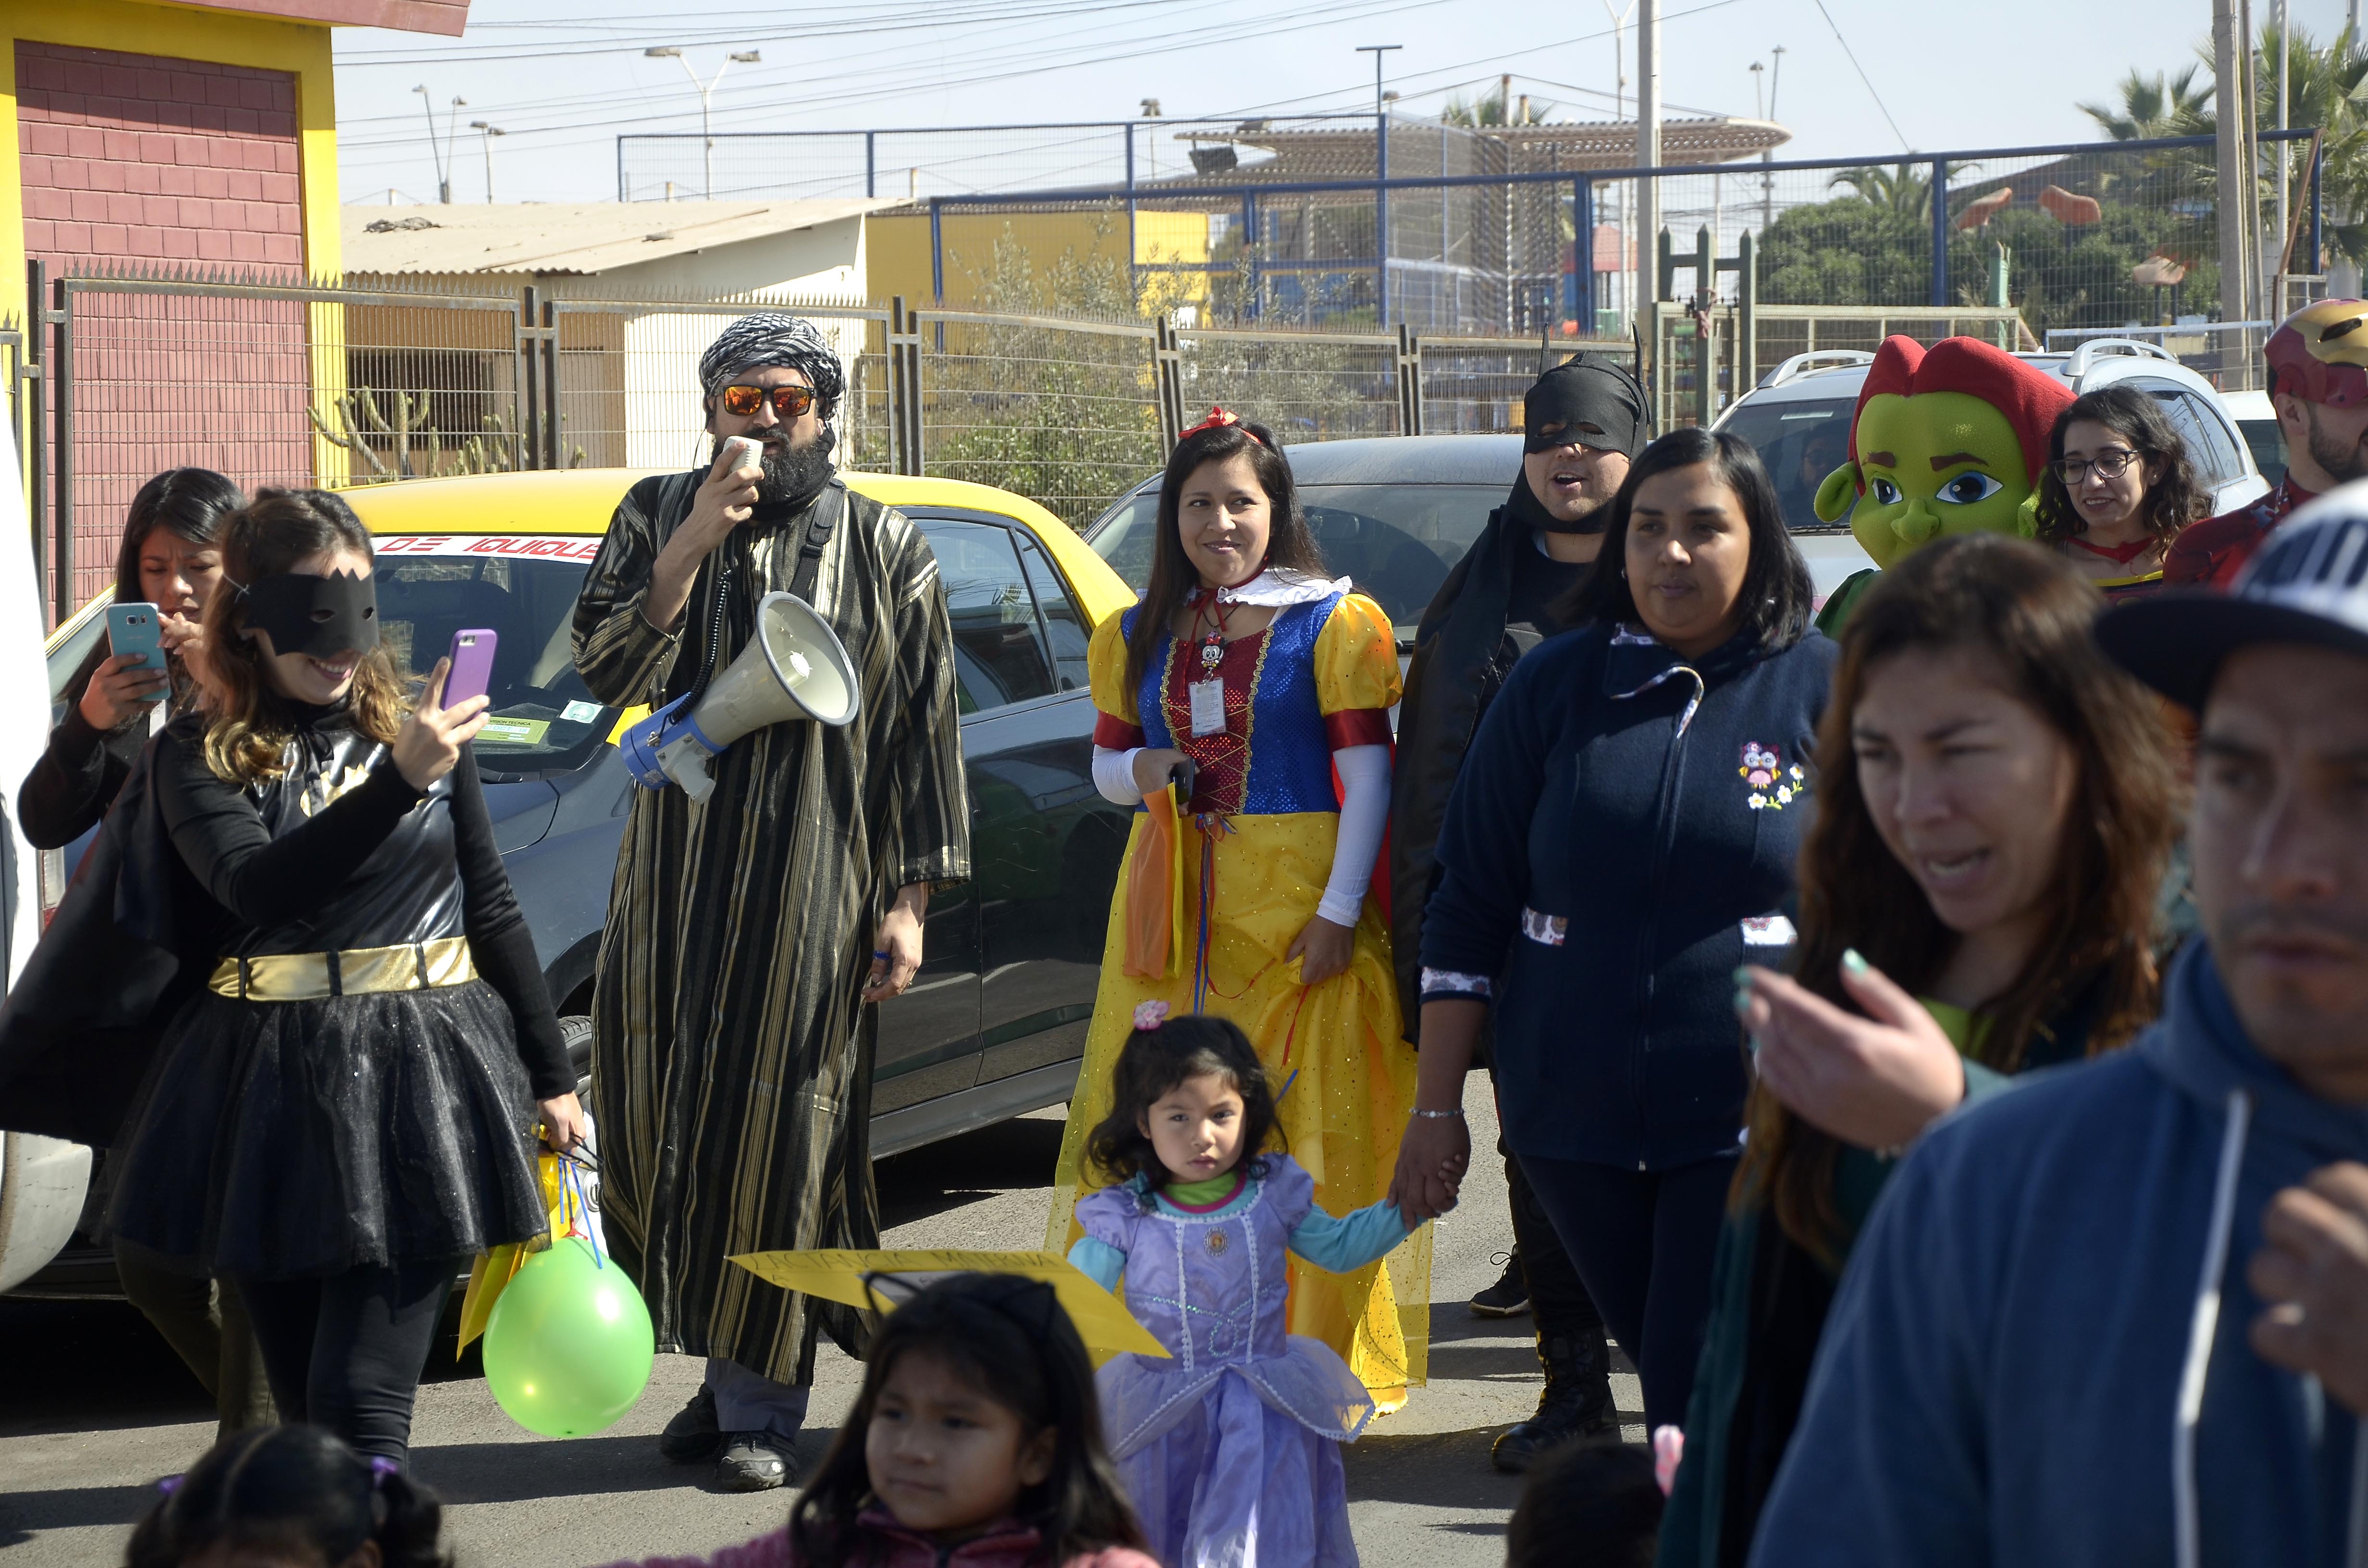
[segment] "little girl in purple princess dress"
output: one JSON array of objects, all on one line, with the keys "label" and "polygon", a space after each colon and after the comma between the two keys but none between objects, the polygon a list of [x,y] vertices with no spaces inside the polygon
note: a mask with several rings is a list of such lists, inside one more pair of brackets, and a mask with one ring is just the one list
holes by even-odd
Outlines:
[{"label": "little girl in purple princess dress", "polygon": [[1128,1308],[1173,1354],[1169,1360],[1123,1353],[1102,1367],[1097,1380],[1108,1440],[1155,1555],[1169,1568],[1355,1568],[1339,1445],[1356,1439],[1375,1412],[1366,1389],[1328,1345],[1285,1333],[1286,1250],[1324,1269],[1347,1273],[1388,1255],[1410,1229],[1388,1199],[1338,1219],[1313,1207],[1313,1180],[1287,1153],[1261,1152],[1276,1132],[1275,1101],[1252,1043],[1232,1022],[1201,1015],[1167,1019],[1166,1003],[1143,1003],[1115,1067],[1112,1112],[1088,1140],[1089,1165],[1114,1182],[1079,1201],[1075,1214],[1084,1233],[1068,1259],[1109,1290],[1124,1280]]}]

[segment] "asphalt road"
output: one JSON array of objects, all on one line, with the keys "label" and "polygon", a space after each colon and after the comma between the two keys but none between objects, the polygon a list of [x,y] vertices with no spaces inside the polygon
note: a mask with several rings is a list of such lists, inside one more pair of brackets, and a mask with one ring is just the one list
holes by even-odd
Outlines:
[{"label": "asphalt road", "polygon": [[[704,1553],[778,1527],[787,1494],[725,1495],[702,1491],[703,1469],[670,1467],[657,1458],[653,1437],[698,1385],[699,1361],[663,1355],[642,1403],[609,1433],[564,1442],[537,1437],[508,1421],[477,1373],[473,1353],[459,1366],[433,1367],[420,1395],[413,1449],[415,1473],[447,1500],[448,1536],[462,1568],[570,1568],[660,1553]],[[0,1301],[0,1561],[14,1568],[111,1568],[160,1478],[184,1471],[212,1438],[211,1407],[199,1388],[135,1311],[123,1304]],[[1464,1186],[1463,1208],[1435,1233],[1431,1380],[1400,1412],[1378,1421],[1345,1456],[1353,1528],[1362,1562],[1379,1568],[1496,1568],[1519,1483],[1489,1468],[1492,1437],[1534,1408],[1539,1380],[1527,1320],[1475,1320],[1463,1303],[1496,1278],[1510,1236],[1500,1163],[1483,1156]],[[1040,1247],[1061,1126],[1057,1108],[884,1161],[877,1169],[888,1245],[1012,1249]],[[860,1367],[825,1344],[802,1460],[816,1462],[854,1397]],[[1496,1126],[1485,1078],[1474,1075],[1466,1100],[1476,1151],[1493,1149]],[[1631,1441],[1642,1440],[1640,1389],[1621,1360],[1613,1381]]]}]

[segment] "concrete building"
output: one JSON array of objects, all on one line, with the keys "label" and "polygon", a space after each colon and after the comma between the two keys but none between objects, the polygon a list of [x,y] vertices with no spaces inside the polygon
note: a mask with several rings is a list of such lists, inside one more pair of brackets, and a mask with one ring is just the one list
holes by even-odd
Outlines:
[{"label": "concrete building", "polygon": [[[698,356],[732,316],[673,304],[733,296],[860,307],[870,297],[867,220],[885,201],[837,199],[659,203],[512,204],[348,208],[344,216],[343,249],[349,278],[444,298],[518,298],[528,285],[567,304],[558,314],[563,460],[599,466],[673,466],[693,460],[701,437],[696,400]],[[507,322],[486,317],[486,343],[452,341],[469,319],[446,308],[347,307],[354,383],[421,387],[438,428],[465,428],[468,400],[512,372]],[[816,316],[848,364],[859,369],[868,344],[865,321]],[[379,368],[371,360],[370,344],[404,345],[411,363]],[[447,416],[433,407],[439,396],[455,410]]]}]

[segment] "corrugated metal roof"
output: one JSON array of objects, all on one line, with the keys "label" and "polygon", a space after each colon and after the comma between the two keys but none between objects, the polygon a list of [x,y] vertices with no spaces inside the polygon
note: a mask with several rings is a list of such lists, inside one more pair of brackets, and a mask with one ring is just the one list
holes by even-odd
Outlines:
[{"label": "corrugated metal roof", "polygon": [[894,206],[887,200],[837,199],[730,201],[480,204],[346,208],[343,216],[344,265],[350,273],[483,273],[588,274],[813,227]]}]

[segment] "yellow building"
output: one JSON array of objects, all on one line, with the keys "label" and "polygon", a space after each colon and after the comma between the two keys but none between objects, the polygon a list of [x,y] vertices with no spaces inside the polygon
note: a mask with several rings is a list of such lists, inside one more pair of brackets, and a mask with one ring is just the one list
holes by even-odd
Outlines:
[{"label": "yellow building", "polygon": [[334,274],[340,263],[331,27],[362,25],[451,35],[462,32],[468,0],[0,0],[9,47],[0,54],[0,86],[9,111],[0,119],[0,312],[22,319],[27,258],[58,268],[76,264],[205,263]]}]

